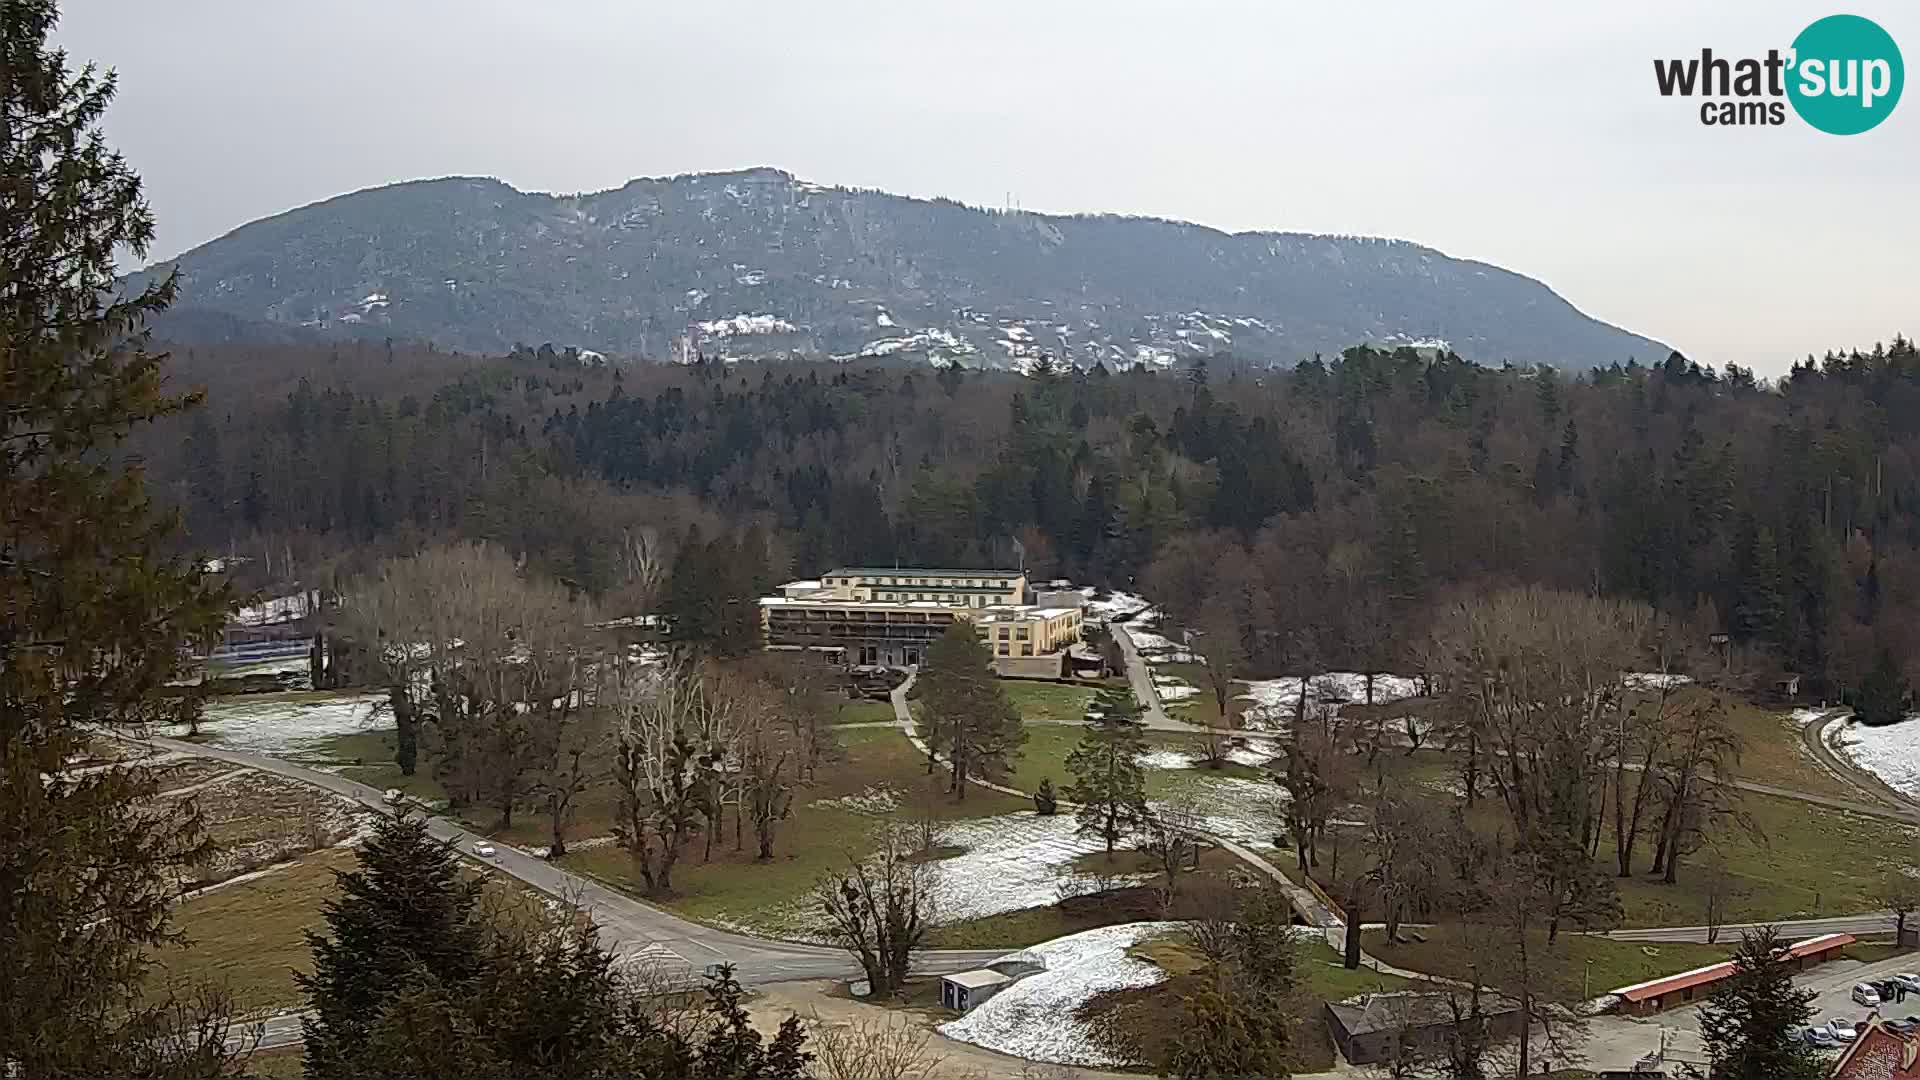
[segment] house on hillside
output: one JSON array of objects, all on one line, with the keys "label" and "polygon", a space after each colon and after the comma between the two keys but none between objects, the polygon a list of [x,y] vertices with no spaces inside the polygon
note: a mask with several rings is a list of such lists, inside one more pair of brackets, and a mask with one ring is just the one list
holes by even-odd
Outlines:
[{"label": "house on hillside", "polygon": [[1876,1013],[1860,1028],[1857,1038],[1848,1045],[1829,1075],[1836,1080],[1920,1080],[1920,1037],[1899,1034],[1885,1027]]}]

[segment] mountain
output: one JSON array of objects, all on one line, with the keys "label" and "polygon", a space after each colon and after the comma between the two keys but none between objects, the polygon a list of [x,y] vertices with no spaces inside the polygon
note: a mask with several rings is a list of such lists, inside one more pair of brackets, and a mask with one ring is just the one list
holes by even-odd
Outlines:
[{"label": "mountain", "polygon": [[633,181],[615,190],[578,196],[523,192],[495,179],[455,178],[408,182],[361,191],[256,221],[180,256],[181,309],[193,313],[156,328],[179,341],[212,326],[231,338],[253,324],[324,335],[409,337],[476,353],[541,343],[618,356],[672,359],[695,349],[709,356],[960,359],[968,366],[1019,367],[1045,352],[1080,363],[1172,365],[1188,358],[1229,353],[1243,362],[1287,364],[1356,344],[1447,346],[1472,360],[1580,368],[1667,356],[1668,347],[1587,316],[1537,280],[1404,241],[1291,233],[1227,233],[1189,223],[1107,215],[1052,216],[814,185],[765,168]]}]

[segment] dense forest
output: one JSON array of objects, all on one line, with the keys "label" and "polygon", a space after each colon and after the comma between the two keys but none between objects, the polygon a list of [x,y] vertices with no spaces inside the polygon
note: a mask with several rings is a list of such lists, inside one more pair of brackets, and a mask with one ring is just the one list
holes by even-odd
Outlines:
[{"label": "dense forest", "polygon": [[1459,590],[1525,582],[1641,599],[1728,643],[1719,659],[1759,675],[1799,672],[1821,693],[1854,687],[1885,649],[1911,673],[1920,663],[1920,364],[1911,341],[1884,347],[1808,360],[1771,385],[1736,367],[1721,374],[1675,355],[1657,367],[1610,367],[1573,378],[1550,369],[1489,369],[1443,354],[1358,348],[1287,371],[1246,371],[1221,358],[1172,372],[1047,369],[1028,376],[965,370],[796,365],[588,366],[550,347],[486,359],[409,346],[202,346],[175,350],[172,378],[209,391],[209,407],[163,426],[139,447],[155,487],[178,502],[197,550],[242,556],[240,584],[340,581],[383,556],[447,535],[492,539],[621,615],[659,604],[677,551],[753,548],[739,587],[846,563],[1028,566],[1036,575],[1146,590],[1190,626],[1230,614],[1252,670],[1397,664],[1433,605]]}]

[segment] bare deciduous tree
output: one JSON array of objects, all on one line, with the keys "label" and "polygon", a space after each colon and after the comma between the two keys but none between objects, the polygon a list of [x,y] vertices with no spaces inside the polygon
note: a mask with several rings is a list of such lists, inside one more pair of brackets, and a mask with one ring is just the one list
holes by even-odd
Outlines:
[{"label": "bare deciduous tree", "polygon": [[704,756],[688,733],[704,729],[708,704],[704,681],[697,669],[676,660],[659,669],[639,664],[608,667],[599,698],[608,712],[614,747],[614,779],[618,789],[619,819],[614,831],[621,844],[632,856],[649,892],[670,892],[672,869],[701,821],[707,800]]},{"label": "bare deciduous tree", "polygon": [[937,864],[919,857],[911,829],[889,825],[876,832],[877,849],[864,857],[849,856],[847,870],[838,876],[825,878],[816,885],[814,895],[826,917],[830,937],[861,965],[874,998],[894,997],[902,987],[932,922]]},{"label": "bare deciduous tree", "polygon": [[807,1022],[808,1048],[812,1054],[811,1075],[817,1080],[924,1080],[933,1076],[946,1057],[931,1050],[932,1030],[901,1017],[858,1018],[849,1022],[826,1022],[816,1014]]}]

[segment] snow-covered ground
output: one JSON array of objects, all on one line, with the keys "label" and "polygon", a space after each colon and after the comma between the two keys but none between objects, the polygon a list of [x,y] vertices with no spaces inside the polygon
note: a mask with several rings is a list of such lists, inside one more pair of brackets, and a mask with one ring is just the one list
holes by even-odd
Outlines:
[{"label": "snow-covered ground", "polygon": [[[1142,754],[1138,759],[1143,768],[1158,770],[1177,770],[1198,768],[1205,762],[1205,755],[1196,751],[1161,749]],[[1231,748],[1224,754],[1227,761],[1244,766],[1256,768],[1265,766],[1280,756],[1280,749],[1270,739],[1258,745]]]},{"label": "snow-covered ground", "polygon": [[[1901,723],[1883,726],[1870,726],[1854,723],[1836,723],[1825,733],[1831,746],[1862,768],[1872,772],[1892,787],[1906,795],[1920,797],[1920,714],[1914,714]],[[1803,710],[1794,714],[1796,719],[1804,722],[1819,714],[1819,710]]]},{"label": "snow-covered ground", "polygon": [[1050,941],[1023,951],[1041,956],[1048,970],[1025,977],[964,1016],[937,1029],[947,1037],[1029,1060],[1079,1066],[1117,1066],[1134,1064],[1116,1059],[1096,1044],[1088,1027],[1075,1016],[1078,1008],[1097,994],[1106,991],[1151,986],[1165,980],[1167,974],[1156,965],[1127,955],[1129,946],[1178,926],[1174,923],[1146,922],[1099,928]]},{"label": "snow-covered ground", "polygon": [[1091,617],[1108,620],[1124,615],[1137,619],[1151,613],[1152,605],[1143,598],[1135,594],[1116,591],[1099,600],[1094,599],[1095,591],[1091,586],[1079,590],[1087,597],[1086,612]]},{"label": "snow-covered ground", "polygon": [[1185,680],[1175,676],[1170,676],[1154,673],[1153,680],[1155,690],[1163,705],[1175,705],[1198,696],[1202,691]]},{"label": "snow-covered ground", "polygon": [[[1303,679],[1295,677],[1248,681],[1246,691],[1238,696],[1238,700],[1250,702],[1243,714],[1250,728],[1273,730],[1283,728],[1290,722],[1300,698]],[[1351,672],[1328,672],[1308,678],[1306,682],[1310,692],[1309,705],[1325,701],[1355,703],[1367,701],[1366,676]],[[1373,679],[1373,702],[1379,704],[1415,696],[1421,691],[1418,679],[1378,672]]]},{"label": "snow-covered ground", "polygon": [[297,620],[307,615],[308,597],[306,593],[298,593],[266,600],[259,604],[240,607],[233,620],[242,625],[253,626],[268,625]]},{"label": "snow-covered ground", "polygon": [[1624,675],[1623,682],[1628,689],[1648,691],[1663,689],[1670,689],[1690,684],[1694,681],[1690,676],[1676,673],[1652,672],[1631,672]]},{"label": "snow-covered ground", "polygon": [[940,861],[937,883],[934,890],[936,919],[942,924],[1057,903],[1063,878],[1075,877],[1069,865],[1080,856],[1104,849],[1100,840],[1076,835],[1076,819],[1068,814],[1044,816],[1028,811],[990,818],[956,821],[942,828],[941,842],[964,848],[962,854]]},{"label": "snow-covered ground", "polygon": [[295,759],[313,753],[324,740],[343,735],[374,730],[391,722],[383,716],[376,720],[376,713],[384,713],[388,702],[384,694],[343,695],[317,699],[305,693],[294,698],[278,695],[253,695],[214,699],[206,705],[199,730],[210,744]]}]

